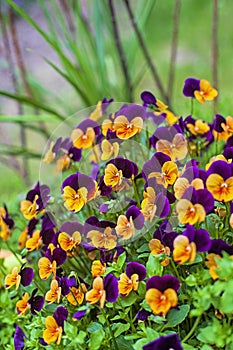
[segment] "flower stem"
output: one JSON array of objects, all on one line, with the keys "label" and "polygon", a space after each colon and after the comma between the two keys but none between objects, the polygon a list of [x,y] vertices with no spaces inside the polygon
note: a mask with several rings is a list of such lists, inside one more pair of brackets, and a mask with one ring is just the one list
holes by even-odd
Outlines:
[{"label": "flower stem", "polygon": [[201,318],[201,316],[198,316],[196,320],[191,329],[184,339],[183,338],[182,342],[185,342],[192,336],[196,329],[198,325]]},{"label": "flower stem", "polygon": [[180,280],[181,278],[179,274],[176,266],[172,258],[170,259],[171,263],[171,264],[177,278]]},{"label": "flower stem", "polygon": [[108,316],[105,312],[104,309],[101,309],[102,313],[105,318],[107,325],[109,329],[112,340],[113,341],[115,350],[119,350],[114,334],[111,328],[110,321],[109,323]]}]

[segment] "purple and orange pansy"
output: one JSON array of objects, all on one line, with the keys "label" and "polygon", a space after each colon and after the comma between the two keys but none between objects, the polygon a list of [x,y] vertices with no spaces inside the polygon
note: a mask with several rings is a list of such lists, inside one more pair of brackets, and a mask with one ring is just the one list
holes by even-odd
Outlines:
[{"label": "purple and orange pansy", "polygon": [[178,279],[172,275],[165,275],[161,277],[159,276],[154,276],[148,279],[146,283],[146,293],[145,297],[146,301],[149,305],[155,315],[160,315],[165,317],[168,312],[171,308],[176,307],[178,303],[178,299],[177,292],[180,288],[180,283]]}]

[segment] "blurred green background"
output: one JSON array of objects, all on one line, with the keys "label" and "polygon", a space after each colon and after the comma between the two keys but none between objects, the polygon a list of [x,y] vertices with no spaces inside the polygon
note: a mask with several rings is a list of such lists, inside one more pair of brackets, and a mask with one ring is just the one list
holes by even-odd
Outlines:
[{"label": "blurred green background", "polygon": [[[53,0],[23,1],[4,0],[1,6],[0,73],[2,78],[0,82],[0,133],[1,137],[0,148],[0,182],[1,188],[0,203],[8,203],[10,207],[23,198],[28,188],[37,181],[39,174],[40,155],[46,144],[48,137],[61,122],[61,117],[66,117],[95,104],[104,97],[113,97],[116,102],[129,102],[130,95],[128,85],[123,72],[116,43],[109,7],[110,3],[106,0],[81,1],[63,0]],[[225,116],[230,115],[233,107],[233,71],[232,66],[233,54],[233,27],[232,22],[233,4],[232,0],[155,0],[129,0],[136,23],[141,33],[152,62],[156,68],[161,82],[171,98],[171,105],[177,115],[186,117],[190,112],[190,101],[182,95],[183,82],[187,77],[206,78],[213,84],[213,12],[216,5],[218,18],[217,25],[217,48],[218,52],[217,71],[219,93],[217,111]],[[132,87],[132,101],[140,104],[140,93],[144,90],[150,90],[160,99],[165,100],[154,80],[129,18],[124,1],[112,0],[114,14]],[[171,63],[171,53],[174,31],[177,31],[177,54],[174,62],[174,85],[172,91],[168,86]],[[201,106],[196,103],[194,116],[210,121],[213,117],[213,103]],[[17,56],[16,47],[18,43],[21,57]],[[25,69],[23,73],[19,63],[19,57]],[[13,66],[9,64],[9,54],[11,58]],[[174,23],[174,13],[178,22]]]}]

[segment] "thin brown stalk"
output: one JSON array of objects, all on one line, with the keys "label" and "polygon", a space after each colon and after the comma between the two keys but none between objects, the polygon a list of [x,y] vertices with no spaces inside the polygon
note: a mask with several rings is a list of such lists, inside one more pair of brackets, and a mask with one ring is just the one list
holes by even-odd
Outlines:
[{"label": "thin brown stalk", "polygon": [[173,31],[171,49],[170,67],[169,72],[168,82],[167,95],[169,95],[169,96],[172,101],[172,97],[174,85],[175,69],[177,56],[178,40],[178,39],[179,20],[180,16],[181,0],[176,0],[175,3],[173,18]]},{"label": "thin brown stalk", "polygon": [[130,102],[134,101],[133,100],[133,95],[132,97],[133,91],[132,84],[131,80],[127,66],[126,58],[124,52],[122,44],[120,39],[117,21],[116,22],[116,17],[114,8],[113,4],[113,0],[108,0],[110,12],[111,14],[111,18],[113,29],[115,41],[119,55],[122,68],[125,79],[129,101]]},{"label": "thin brown stalk", "polygon": [[[17,92],[18,87],[17,86],[17,81],[14,69],[14,63],[12,57],[8,33],[5,22],[5,21],[0,10],[0,21],[2,36],[4,47],[4,49],[9,68],[10,74],[15,92]],[[21,167],[19,161],[14,157],[8,158],[10,159],[1,158],[1,162],[7,165],[12,167],[14,169],[24,178],[25,178],[25,169]],[[22,107],[20,103],[17,103],[18,114],[22,114]],[[24,127],[21,127],[21,131],[22,129]]]},{"label": "thin brown stalk", "polygon": [[167,103],[170,105],[170,99],[166,92],[158,73],[154,63],[153,62],[151,58],[148,50],[138,26],[128,0],[123,0],[127,9],[132,26],[134,30],[140,46],[143,53],[145,57],[147,63],[150,69],[155,83],[159,90],[162,97],[165,101]]},{"label": "thin brown stalk", "polygon": [[[212,31],[212,74],[213,84],[216,89],[218,88],[218,0],[214,0],[213,3],[213,12]],[[218,101],[216,98],[213,102],[213,113],[216,114]]]},{"label": "thin brown stalk", "polygon": [[[26,70],[23,62],[21,53],[18,40],[14,16],[12,9],[9,9],[8,13],[9,21],[9,30],[11,35],[13,47],[14,50],[17,63],[23,84],[29,96],[31,96],[31,92],[26,77]],[[24,178],[26,185],[29,185],[29,164],[28,159],[26,156],[22,158],[23,164],[24,174]],[[22,148],[26,149],[27,147],[27,139],[26,130],[23,124],[20,127],[20,134],[21,144]],[[17,80],[13,80],[15,90],[16,94],[18,91],[18,87]],[[19,104],[18,109],[18,114],[20,115],[23,113],[21,104]],[[10,56],[11,54],[11,49],[9,52]]]}]

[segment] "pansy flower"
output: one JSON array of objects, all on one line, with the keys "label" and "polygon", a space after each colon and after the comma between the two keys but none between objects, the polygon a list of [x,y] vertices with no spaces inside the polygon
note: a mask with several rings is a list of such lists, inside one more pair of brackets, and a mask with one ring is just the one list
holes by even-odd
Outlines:
[{"label": "pansy flower", "polygon": [[118,155],[119,151],[119,141],[116,136],[116,133],[111,131],[109,129],[106,135],[106,139],[103,140],[101,144],[101,148],[102,152],[101,159],[103,160],[107,160],[113,156],[115,159]]},{"label": "pansy flower", "polygon": [[85,149],[93,147],[91,146],[95,143],[96,135],[97,137],[100,133],[100,127],[98,123],[97,122],[90,119],[87,119],[82,122],[72,131],[71,135],[71,139],[73,142],[73,146],[79,149]]},{"label": "pansy flower", "polygon": [[211,192],[214,198],[215,199],[219,201],[230,202],[233,198],[233,168],[232,164],[228,164],[227,162],[219,160],[220,161],[214,161],[209,168],[207,172],[208,176],[207,180],[206,181],[206,185],[207,189]]},{"label": "pansy flower", "polygon": [[137,174],[138,172],[138,168],[136,164],[127,159],[125,159],[121,157],[117,157],[108,162],[106,167],[105,169],[104,182],[106,186],[111,186],[114,191],[119,191],[125,189],[129,187],[131,183],[128,179],[134,178]]},{"label": "pansy flower", "polygon": [[46,293],[45,298],[45,299],[48,303],[52,303],[56,301],[59,303],[61,295],[61,287],[59,285],[57,280],[55,278],[53,281],[52,279],[50,286],[50,290]]},{"label": "pansy flower", "polygon": [[95,277],[93,278],[100,276],[104,274],[106,269],[106,263],[103,263],[99,260],[94,260],[92,263],[91,271],[92,275],[92,277]]},{"label": "pansy flower", "polygon": [[199,80],[194,78],[189,78],[185,80],[185,84],[183,90],[183,94],[187,97],[195,97],[200,103],[204,103],[206,101],[210,101],[214,99],[218,94],[217,90],[213,88],[207,80],[203,79]]},{"label": "pansy flower", "polygon": [[220,114],[216,114],[213,124],[213,134],[216,140],[219,141],[228,141],[232,135],[233,133],[233,117],[229,116],[225,118],[221,115]]},{"label": "pansy flower", "polygon": [[159,239],[155,238],[153,238],[149,243],[149,248],[151,252],[152,255],[164,255],[165,257],[161,263],[162,266],[166,266],[168,265],[170,260],[169,259],[168,257],[170,256],[170,249],[169,247],[164,245]]},{"label": "pansy flower", "polygon": [[145,298],[147,302],[150,306],[154,314],[161,315],[165,317],[168,311],[173,307],[177,306],[178,302],[177,292],[180,288],[180,284],[179,280],[175,277],[171,275],[165,275],[161,277],[159,276],[154,276],[148,279],[146,285],[146,293]]},{"label": "pansy flower", "polygon": [[137,291],[139,283],[139,281],[143,280],[146,276],[146,269],[142,264],[135,262],[131,262],[127,264],[126,269],[126,273],[122,273],[120,276],[120,279],[118,283],[119,291],[120,295],[127,296],[132,290]]},{"label": "pansy flower", "polygon": [[71,251],[74,247],[76,247],[80,244],[81,240],[81,234],[83,229],[82,225],[77,222],[66,222],[61,226],[60,231],[61,231],[58,236],[58,242],[63,250],[67,251]]},{"label": "pansy flower", "polygon": [[76,306],[77,304],[81,305],[84,299],[84,297],[87,291],[87,288],[85,283],[81,282],[78,286],[74,286],[70,287],[70,292],[66,295],[67,299],[72,305]]},{"label": "pansy flower", "polygon": [[170,335],[162,336],[160,337],[143,346],[143,350],[183,350],[180,340],[177,334],[168,334]]},{"label": "pansy flower", "polygon": [[200,119],[196,120],[187,120],[187,117],[186,120],[186,126],[189,131],[195,136],[199,135],[203,135],[210,131],[210,126],[204,121]]},{"label": "pansy flower", "polygon": [[68,138],[64,139],[63,141],[61,137],[59,137],[54,144],[53,140],[52,142],[51,142],[48,150],[45,155],[42,161],[48,164],[52,162],[54,160],[56,160],[56,173],[58,173],[70,167],[71,161],[76,162],[77,162],[81,159],[82,155],[82,150],[75,147],[73,147],[73,145],[72,141]]},{"label": "pansy flower", "polygon": [[30,310],[33,315],[34,315],[42,309],[44,304],[44,298],[41,296],[36,296],[37,290],[36,288],[35,290],[33,290],[31,298],[29,298],[29,294],[27,292],[23,295],[22,299],[17,302],[16,305],[17,312],[21,315],[24,315]]},{"label": "pansy flower", "polygon": [[195,230],[193,226],[187,225],[186,229],[182,235],[178,235],[174,240],[173,245],[174,245],[173,256],[175,263],[182,264],[186,262],[193,262],[196,257],[196,252],[204,252],[208,251],[211,246],[211,240],[209,234],[206,230],[202,229]]},{"label": "pansy flower", "polygon": [[21,328],[17,325],[16,324],[16,329],[14,335],[14,346],[15,350],[23,350],[25,345],[25,341],[24,341],[26,337],[24,333]]},{"label": "pansy flower", "polygon": [[232,256],[233,258],[233,246],[226,243],[224,240],[220,239],[213,239],[211,243],[212,243],[210,249],[209,248],[209,253],[206,257],[206,261],[205,263],[209,270],[210,276],[215,280],[219,278],[219,277],[216,270],[217,270],[218,266],[216,258],[217,259],[221,259],[222,257],[222,253],[225,252]]},{"label": "pansy flower", "polygon": [[154,149],[155,148],[157,152],[161,152],[167,155],[172,159],[170,160],[180,160],[185,158],[188,152],[187,140],[186,139],[182,132],[182,130],[178,127],[173,126],[168,128],[166,127],[160,127],[156,129],[156,130],[150,139],[150,142]]},{"label": "pansy flower", "polygon": [[114,124],[114,129],[116,132],[116,136],[121,139],[125,140],[130,138],[139,133],[140,133],[143,127],[143,121],[145,118],[145,108],[141,106],[134,104],[130,104],[132,105],[122,107],[115,115]]},{"label": "pansy flower", "polygon": [[91,304],[97,303],[99,300],[100,304],[100,307],[103,308],[106,300],[109,302],[115,302],[117,299],[119,293],[118,286],[118,282],[117,278],[113,275],[112,274],[108,274],[104,279],[100,277],[96,277],[93,282],[93,288],[89,291],[86,294],[86,301]]},{"label": "pansy flower", "polygon": [[99,101],[98,102],[94,111],[90,114],[89,119],[96,121],[100,119],[106,111],[109,105],[109,104],[113,102],[113,98],[109,99],[105,98],[103,100]]},{"label": "pansy flower", "polygon": [[14,223],[13,219],[9,216],[7,207],[8,206],[4,205],[4,208],[0,208],[0,236],[3,240],[7,240],[9,238],[13,228],[14,224]]},{"label": "pansy flower", "polygon": [[64,200],[64,204],[67,209],[76,212],[80,211],[87,203],[89,201],[95,197],[97,189],[96,184],[92,179],[92,178],[86,175],[77,172],[76,174],[71,175],[63,182],[62,187],[62,193],[63,191],[62,197]]},{"label": "pansy flower", "polygon": [[203,222],[207,214],[213,210],[214,206],[214,199],[212,195],[208,190],[204,189],[195,190],[192,186],[189,186],[182,197],[178,202],[176,206],[176,210],[178,214],[178,218],[181,223],[186,224],[194,225],[198,222]]},{"label": "pansy flower", "polygon": [[134,205],[127,210],[126,215],[120,215],[117,220],[117,225],[115,229],[118,236],[119,236],[123,239],[128,239],[134,236],[136,232],[136,230],[140,230],[143,228],[144,224],[144,217],[140,210]]},{"label": "pansy flower", "polygon": [[176,181],[174,185],[174,190],[175,196],[177,199],[181,199],[187,188],[191,186],[196,190],[203,189],[205,188],[205,184],[207,176],[207,174],[205,170],[199,169],[195,164],[191,166],[186,167],[182,174]]},{"label": "pansy flower", "polygon": [[43,243],[40,231],[41,230],[37,230],[33,232],[32,237],[28,239],[26,243],[26,247],[28,250],[30,252],[34,250],[38,250],[42,245]]},{"label": "pansy flower", "polygon": [[49,196],[50,188],[46,185],[40,185],[39,182],[38,182],[33,189],[28,192],[26,198],[26,200],[23,200],[20,205],[20,209],[26,219],[31,220],[32,218],[36,218],[38,214],[42,212],[46,205],[50,197]]},{"label": "pansy flower", "polygon": [[61,341],[62,334],[64,326],[64,321],[66,321],[68,316],[68,312],[67,309],[62,306],[59,306],[54,313],[53,316],[48,316],[45,321],[45,324],[46,328],[43,332],[43,337],[44,341],[48,344],[50,344],[56,341],[56,344],[59,345]]},{"label": "pansy flower", "polygon": [[39,275],[41,279],[48,279],[52,273],[53,274],[55,279],[56,274],[56,270],[57,264],[55,260],[51,261],[50,259],[46,257],[43,257],[39,259],[38,263],[39,271]]},{"label": "pansy flower", "polygon": [[154,178],[155,178],[157,183],[163,185],[166,189],[169,185],[173,185],[176,180],[178,176],[178,169],[177,165],[173,162],[169,156],[161,152],[158,152],[154,154],[150,160],[145,162],[143,166],[142,173],[143,177],[147,180]]},{"label": "pansy flower", "polygon": [[99,228],[94,230],[90,230],[87,235],[87,238],[91,240],[91,244],[95,247],[99,249],[111,250],[112,249],[116,247],[117,242],[117,238],[114,231],[113,231],[112,227],[108,226],[107,226],[103,228],[99,227]]},{"label": "pansy flower", "polygon": [[168,198],[161,193],[156,194],[154,188],[149,186],[150,187],[147,187],[143,195],[144,197],[143,201],[141,203],[141,211],[143,215],[145,220],[150,220],[148,221],[152,222],[155,216],[161,217],[166,217],[170,211],[170,207]]},{"label": "pansy flower", "polygon": [[34,272],[32,268],[26,267],[23,266],[25,265],[24,263],[18,272],[18,267],[14,267],[11,274],[8,274],[5,279],[5,283],[6,289],[10,288],[15,285],[16,287],[16,291],[19,287],[20,283],[24,286],[26,286],[30,285],[34,276]]},{"label": "pansy flower", "polygon": [[26,243],[29,238],[32,237],[33,231],[35,230],[37,223],[38,225],[39,220],[34,218],[33,217],[28,223],[26,227],[21,233],[18,239],[18,249],[21,249],[26,247]]}]

